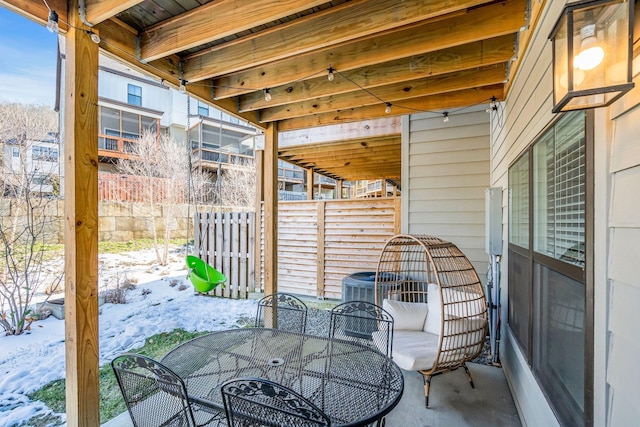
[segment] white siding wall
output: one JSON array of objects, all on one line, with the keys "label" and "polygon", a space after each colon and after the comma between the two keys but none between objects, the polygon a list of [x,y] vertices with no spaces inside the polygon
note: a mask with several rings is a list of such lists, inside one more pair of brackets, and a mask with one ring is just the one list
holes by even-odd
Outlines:
[{"label": "white siding wall", "polygon": [[508,167],[552,120],[552,55],[550,43],[547,38],[564,5],[563,1],[548,1],[537,29],[521,61],[520,67],[513,81],[507,98],[496,112],[491,113],[491,186],[503,188],[503,220],[504,228],[502,269],[501,276],[501,314],[503,329],[501,347],[501,360],[519,412],[524,425],[533,426],[553,426],[558,424],[556,419],[514,338],[508,331],[507,325],[508,313],[508,274],[507,270],[508,214]]},{"label": "white siding wall", "polygon": [[607,361],[606,379],[608,388],[609,411],[607,415],[607,423],[612,426],[638,425],[640,418],[640,393],[637,386],[640,382],[640,373],[637,368],[637,364],[640,359],[640,336],[637,329],[640,324],[640,273],[637,266],[640,255],[640,201],[638,197],[640,185],[640,145],[637,140],[640,133],[640,87],[640,78],[635,81],[636,89],[625,97],[623,101],[611,108],[612,115],[616,115],[616,119],[609,124],[609,132],[612,136],[610,173],[611,187],[611,196],[609,230],[609,263],[608,286],[610,309],[608,313],[608,328],[609,350]]},{"label": "white siding wall", "polygon": [[405,141],[403,145],[403,173],[402,178],[403,200],[403,232],[432,235],[456,244],[471,261],[482,280],[486,278],[488,256],[485,252],[485,190],[489,185],[489,151],[490,141],[489,114],[485,112],[486,105],[451,115],[448,123],[443,123],[443,116],[428,113],[418,114],[405,118]]},{"label": "white siding wall", "polygon": [[[596,110],[595,122],[594,187],[594,349],[594,425],[624,426],[637,425],[640,418],[640,393],[637,388],[640,376],[636,365],[640,359],[640,339],[636,331],[640,322],[640,277],[637,266],[640,255],[640,200],[637,195],[640,184],[640,147],[637,136],[640,132],[640,88],[637,88],[609,109]],[[524,56],[501,115],[494,114],[492,120],[491,165],[491,185],[508,188],[507,168],[552,120],[552,72],[551,46],[548,36],[565,3],[564,1],[547,1],[536,32]],[[558,424],[513,337],[505,330],[503,334],[502,362],[524,424],[533,426]],[[502,318],[507,320],[507,258],[502,261]],[[507,242],[507,191],[503,199],[504,217],[505,255]]]}]

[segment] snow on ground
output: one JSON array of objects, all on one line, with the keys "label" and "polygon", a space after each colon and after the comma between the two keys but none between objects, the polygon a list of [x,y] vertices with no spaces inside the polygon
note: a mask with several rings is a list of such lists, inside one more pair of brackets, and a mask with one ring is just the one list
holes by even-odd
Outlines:
[{"label": "snow on ground", "polygon": [[[215,298],[195,295],[189,282],[185,279],[186,271],[182,255],[176,253],[167,267],[154,266],[155,258],[152,251],[140,251],[134,253],[110,255],[100,255],[100,289],[111,288],[127,279],[137,284],[137,288],[128,292],[126,304],[105,304],[100,307],[99,327],[100,343],[100,365],[108,363],[117,355],[143,345],[146,337],[180,328],[190,331],[213,331],[238,327],[238,319],[255,317],[256,301]],[[64,321],[50,317],[44,320],[33,323],[30,333],[19,336],[0,336],[0,427],[9,427],[23,424],[32,417],[52,413],[42,402],[30,400],[27,395],[55,379],[64,378],[65,372]],[[183,283],[187,286],[183,291],[178,290]]]}]

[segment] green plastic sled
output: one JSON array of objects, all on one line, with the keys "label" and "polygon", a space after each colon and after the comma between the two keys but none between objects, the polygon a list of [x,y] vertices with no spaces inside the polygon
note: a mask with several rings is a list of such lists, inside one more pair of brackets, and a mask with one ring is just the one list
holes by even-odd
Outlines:
[{"label": "green plastic sled", "polygon": [[211,266],[206,263],[202,260],[192,255],[187,255],[186,261],[189,272],[187,277],[191,282],[197,291],[203,293],[209,292],[219,285],[223,286],[227,279],[224,275]]}]

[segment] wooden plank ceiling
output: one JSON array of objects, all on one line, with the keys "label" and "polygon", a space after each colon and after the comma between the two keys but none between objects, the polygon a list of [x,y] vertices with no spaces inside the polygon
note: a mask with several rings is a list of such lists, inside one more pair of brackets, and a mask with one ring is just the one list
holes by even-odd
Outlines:
[{"label": "wooden plank ceiling", "polygon": [[[86,29],[99,34],[101,49],[124,63],[156,76],[175,88],[183,80],[190,95],[262,127],[271,122],[278,122],[278,130],[283,131],[426,111],[444,111],[504,99],[505,85],[513,73],[519,31],[526,26],[529,0],[336,0],[332,1],[314,0],[85,0]],[[357,177],[346,163],[363,166],[370,160],[386,173],[385,161],[396,155],[399,164],[399,143],[397,137],[385,140],[361,141],[361,148],[369,154],[360,158],[351,147],[348,152],[327,147],[325,171],[336,178]],[[43,2],[36,0],[0,0],[0,4],[45,23],[49,12]],[[310,154],[319,150],[286,150],[281,155],[308,165],[321,165],[320,158]],[[65,31],[66,1],[49,0],[47,4],[60,15],[60,29]],[[388,152],[379,148],[389,143]],[[308,151],[308,160],[299,160]]]}]

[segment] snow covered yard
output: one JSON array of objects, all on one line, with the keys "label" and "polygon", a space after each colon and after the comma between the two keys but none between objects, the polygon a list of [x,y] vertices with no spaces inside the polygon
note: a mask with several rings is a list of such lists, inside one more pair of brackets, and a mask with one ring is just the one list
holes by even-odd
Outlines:
[{"label": "snow covered yard", "polygon": [[[125,281],[136,284],[136,288],[126,293],[126,304],[105,304],[100,307],[99,327],[100,341],[100,365],[108,363],[118,354],[142,346],[147,337],[179,328],[189,331],[213,331],[242,326],[246,320],[255,317],[256,300],[233,300],[195,295],[191,284],[185,279],[186,271],[183,252],[173,254],[168,265],[163,267],[157,265],[152,250],[145,250],[129,253],[100,255],[100,290],[111,289]],[[32,323],[30,332],[19,336],[0,336],[0,427],[8,427],[23,424],[34,416],[45,415],[52,411],[41,402],[31,401],[27,395],[48,383],[65,376],[64,321],[51,317]]]}]

